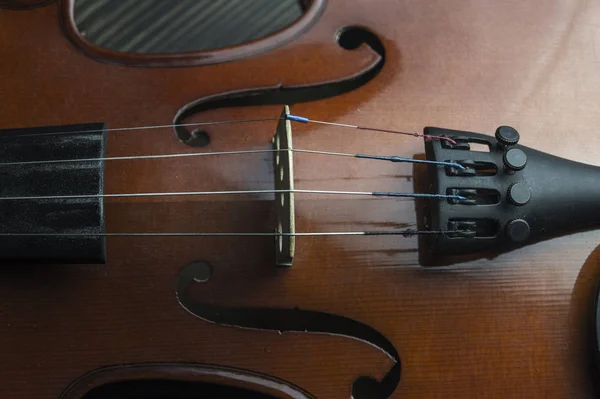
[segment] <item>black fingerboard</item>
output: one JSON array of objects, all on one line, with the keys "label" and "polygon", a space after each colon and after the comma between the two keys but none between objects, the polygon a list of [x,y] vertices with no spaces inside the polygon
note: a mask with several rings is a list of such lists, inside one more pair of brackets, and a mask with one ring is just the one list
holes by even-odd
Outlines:
[{"label": "black fingerboard", "polygon": [[[19,129],[0,130],[0,197],[22,197],[95,195],[104,193],[104,161],[99,160],[79,162],[42,163],[11,165],[6,163],[80,159],[96,159],[105,157],[106,137],[105,125],[101,123]],[[103,199],[99,198],[0,200],[0,233],[9,235],[0,236],[0,262],[4,264],[100,264],[105,263],[106,255],[105,237],[99,234],[105,233]],[[16,234],[39,234],[35,236],[25,236]],[[89,236],[76,236],[83,233]]]}]

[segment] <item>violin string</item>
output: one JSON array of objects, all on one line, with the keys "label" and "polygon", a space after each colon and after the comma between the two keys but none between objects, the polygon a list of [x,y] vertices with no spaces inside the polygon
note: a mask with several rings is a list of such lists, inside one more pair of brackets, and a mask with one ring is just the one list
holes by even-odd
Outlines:
[{"label": "violin string", "polygon": [[395,130],[388,129],[384,129],[354,125],[330,122],[316,120],[312,120],[305,117],[298,116],[292,115],[286,115],[286,119],[297,122],[306,124],[311,123],[333,126],[339,127],[377,132],[396,134],[405,135],[416,137],[420,137],[424,138],[428,140],[437,139],[447,141],[454,145],[456,145],[455,141],[448,137],[442,136],[428,135],[420,133],[413,132],[413,133]]},{"label": "violin string", "polygon": [[88,130],[68,131],[41,133],[37,133],[18,135],[0,135],[0,139],[19,139],[25,137],[31,137],[48,136],[74,134],[84,134],[97,133],[114,132],[137,131],[152,130],[172,128],[183,127],[194,127],[220,125],[235,124],[250,123],[281,120],[283,118],[277,118],[244,119],[236,120],[229,120],[208,122],[204,122],[181,124],[157,125],[114,128],[96,129]]},{"label": "violin string", "polygon": [[410,163],[416,163],[455,167],[464,170],[464,166],[454,162],[435,161],[398,157],[400,156],[386,156],[359,154],[299,149],[261,149],[259,150],[246,150],[218,152],[189,153],[134,156],[106,157],[72,159],[52,160],[27,161],[11,162],[0,162],[0,166],[33,165],[47,164],[107,161],[137,160],[152,159],[161,159],[176,158],[233,155],[285,152],[289,151],[299,153],[305,153],[344,157],[350,157],[362,159],[380,160],[393,162]]},{"label": "violin string", "polygon": [[397,236],[410,237],[420,235],[436,235],[457,233],[457,231],[433,230],[415,230],[410,229],[399,231],[350,231],[328,232],[311,232],[289,233],[282,232],[232,233],[203,233],[199,232],[181,233],[80,233],[0,233],[0,237],[8,236],[17,237],[118,237],[276,237],[280,236],[287,237],[336,236]]},{"label": "violin string", "polygon": [[249,119],[231,120],[179,124],[159,125],[111,128],[90,130],[68,131],[41,133],[36,133],[20,135],[4,135],[0,136],[1,139],[17,139],[25,137],[51,136],[56,135],[98,133],[132,131],[139,131],[183,127],[195,127],[247,123],[251,123],[280,120],[284,119],[305,124],[310,123],[320,124],[345,128],[363,130],[384,133],[406,135],[416,137],[421,137],[427,140],[437,139],[449,142],[454,145],[457,143],[449,137],[430,135],[414,132],[407,132],[390,129],[385,129],[355,125],[315,120],[300,116],[292,115],[286,115],[286,117]]},{"label": "violin string", "polygon": [[80,199],[103,198],[124,198],[147,197],[200,196],[219,195],[237,195],[260,194],[274,194],[287,193],[310,194],[340,195],[407,198],[426,198],[449,199],[465,200],[465,197],[457,195],[452,195],[421,193],[380,192],[347,191],[313,190],[291,189],[293,190],[250,190],[228,191],[212,191],[178,192],[133,193],[101,194],[77,195],[28,196],[20,196],[0,197],[0,200],[7,201],[12,200],[16,201],[33,200],[47,200]]}]

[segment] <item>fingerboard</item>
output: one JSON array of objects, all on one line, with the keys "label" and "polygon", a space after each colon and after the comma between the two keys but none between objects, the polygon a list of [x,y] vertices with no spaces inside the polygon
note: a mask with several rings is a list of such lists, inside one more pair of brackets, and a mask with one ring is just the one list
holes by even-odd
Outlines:
[{"label": "fingerboard", "polygon": [[[0,197],[7,197],[102,194],[104,190],[104,161],[28,164],[25,162],[78,159],[101,158],[105,156],[106,138],[105,125],[101,123],[1,130],[0,131]],[[58,264],[104,263],[106,258],[105,237],[99,236],[51,236],[55,233],[100,234],[105,232],[102,198],[84,198],[80,199],[52,199],[0,200],[0,233],[22,234],[43,233],[48,236],[3,236],[0,240],[0,263],[21,264],[33,263]]]}]

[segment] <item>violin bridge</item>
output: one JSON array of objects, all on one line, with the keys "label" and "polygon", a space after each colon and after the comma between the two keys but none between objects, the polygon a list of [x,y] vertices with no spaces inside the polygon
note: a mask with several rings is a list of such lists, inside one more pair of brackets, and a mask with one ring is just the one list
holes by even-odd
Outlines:
[{"label": "violin bridge", "polygon": [[292,133],[291,122],[285,118],[290,114],[289,106],[285,106],[274,136],[272,140],[273,148],[278,151],[274,153],[274,179],[276,191],[287,191],[285,192],[276,192],[275,199],[277,226],[275,239],[276,257],[276,265],[280,267],[291,267],[293,262],[295,247],[295,225],[294,194],[290,191],[294,190],[293,155],[292,148]]}]

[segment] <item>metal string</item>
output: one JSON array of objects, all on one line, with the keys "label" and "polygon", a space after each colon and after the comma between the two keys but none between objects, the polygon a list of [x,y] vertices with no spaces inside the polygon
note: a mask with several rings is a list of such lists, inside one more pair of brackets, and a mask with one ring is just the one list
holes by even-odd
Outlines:
[{"label": "metal string", "polygon": [[181,127],[195,127],[211,125],[224,125],[228,124],[251,123],[257,122],[281,120],[283,118],[265,118],[257,119],[235,120],[220,121],[179,124],[144,126],[112,128],[89,130],[67,131],[44,133],[36,133],[20,135],[0,135],[0,139],[19,139],[25,137],[31,137],[48,136],[72,134],[81,134],[96,133],[113,132],[136,131],[150,130]]},{"label": "metal string", "polygon": [[26,161],[12,162],[0,162],[0,166],[33,165],[45,164],[68,163],[106,161],[135,160],[195,157],[250,154],[265,153],[285,152],[289,151],[299,153],[319,154],[333,156],[348,157],[406,163],[419,163],[455,167],[459,169],[465,169],[460,163],[450,162],[422,160],[392,156],[384,156],[346,153],[323,151],[299,149],[262,149],[258,150],[246,150],[218,152],[189,153],[134,156],[106,157],[55,160]]},{"label": "metal string", "polygon": [[267,237],[290,236],[383,236],[399,236],[410,237],[420,235],[432,235],[456,233],[456,231],[430,230],[415,230],[409,229],[400,231],[364,231],[316,232],[286,233],[282,232],[246,233],[199,233],[195,232],[185,233],[0,233],[0,237],[12,236],[21,237],[35,237],[39,236],[66,237]]},{"label": "metal string", "polygon": [[428,140],[437,139],[447,141],[454,145],[456,145],[455,141],[448,137],[442,136],[429,135],[413,132],[413,133],[395,130],[375,128],[356,125],[345,124],[314,120],[309,119],[304,117],[292,115],[286,115],[286,119],[306,124],[309,123],[313,123],[346,128],[378,132],[395,134],[406,135],[416,137],[420,137],[424,138]]},{"label": "metal string", "polygon": [[28,137],[73,134],[99,133],[110,132],[137,131],[184,127],[192,127],[233,124],[262,122],[280,120],[284,119],[306,124],[313,123],[339,127],[385,133],[407,135],[415,137],[422,137],[428,140],[437,139],[450,142],[452,145],[457,143],[449,137],[429,135],[414,132],[414,133],[407,132],[389,129],[384,129],[355,125],[314,120],[304,117],[293,115],[286,115],[285,118],[280,117],[276,118],[266,118],[250,119],[230,120],[207,122],[203,122],[180,124],[141,126],[116,128],[111,128],[92,130],[68,131],[45,133],[35,133],[24,135],[6,135],[0,136],[0,139],[6,139]]},{"label": "metal string", "polygon": [[195,196],[218,195],[233,195],[295,193],[312,194],[341,195],[387,197],[416,198],[429,198],[450,199],[465,200],[465,197],[458,195],[452,195],[417,193],[379,192],[345,191],[317,190],[308,190],[295,189],[291,190],[250,190],[228,191],[163,192],[149,193],[127,193],[105,194],[73,195],[33,196],[20,196],[0,197],[0,200],[6,201],[11,200],[42,200],[75,199],[108,198],[156,197],[177,196]]}]

